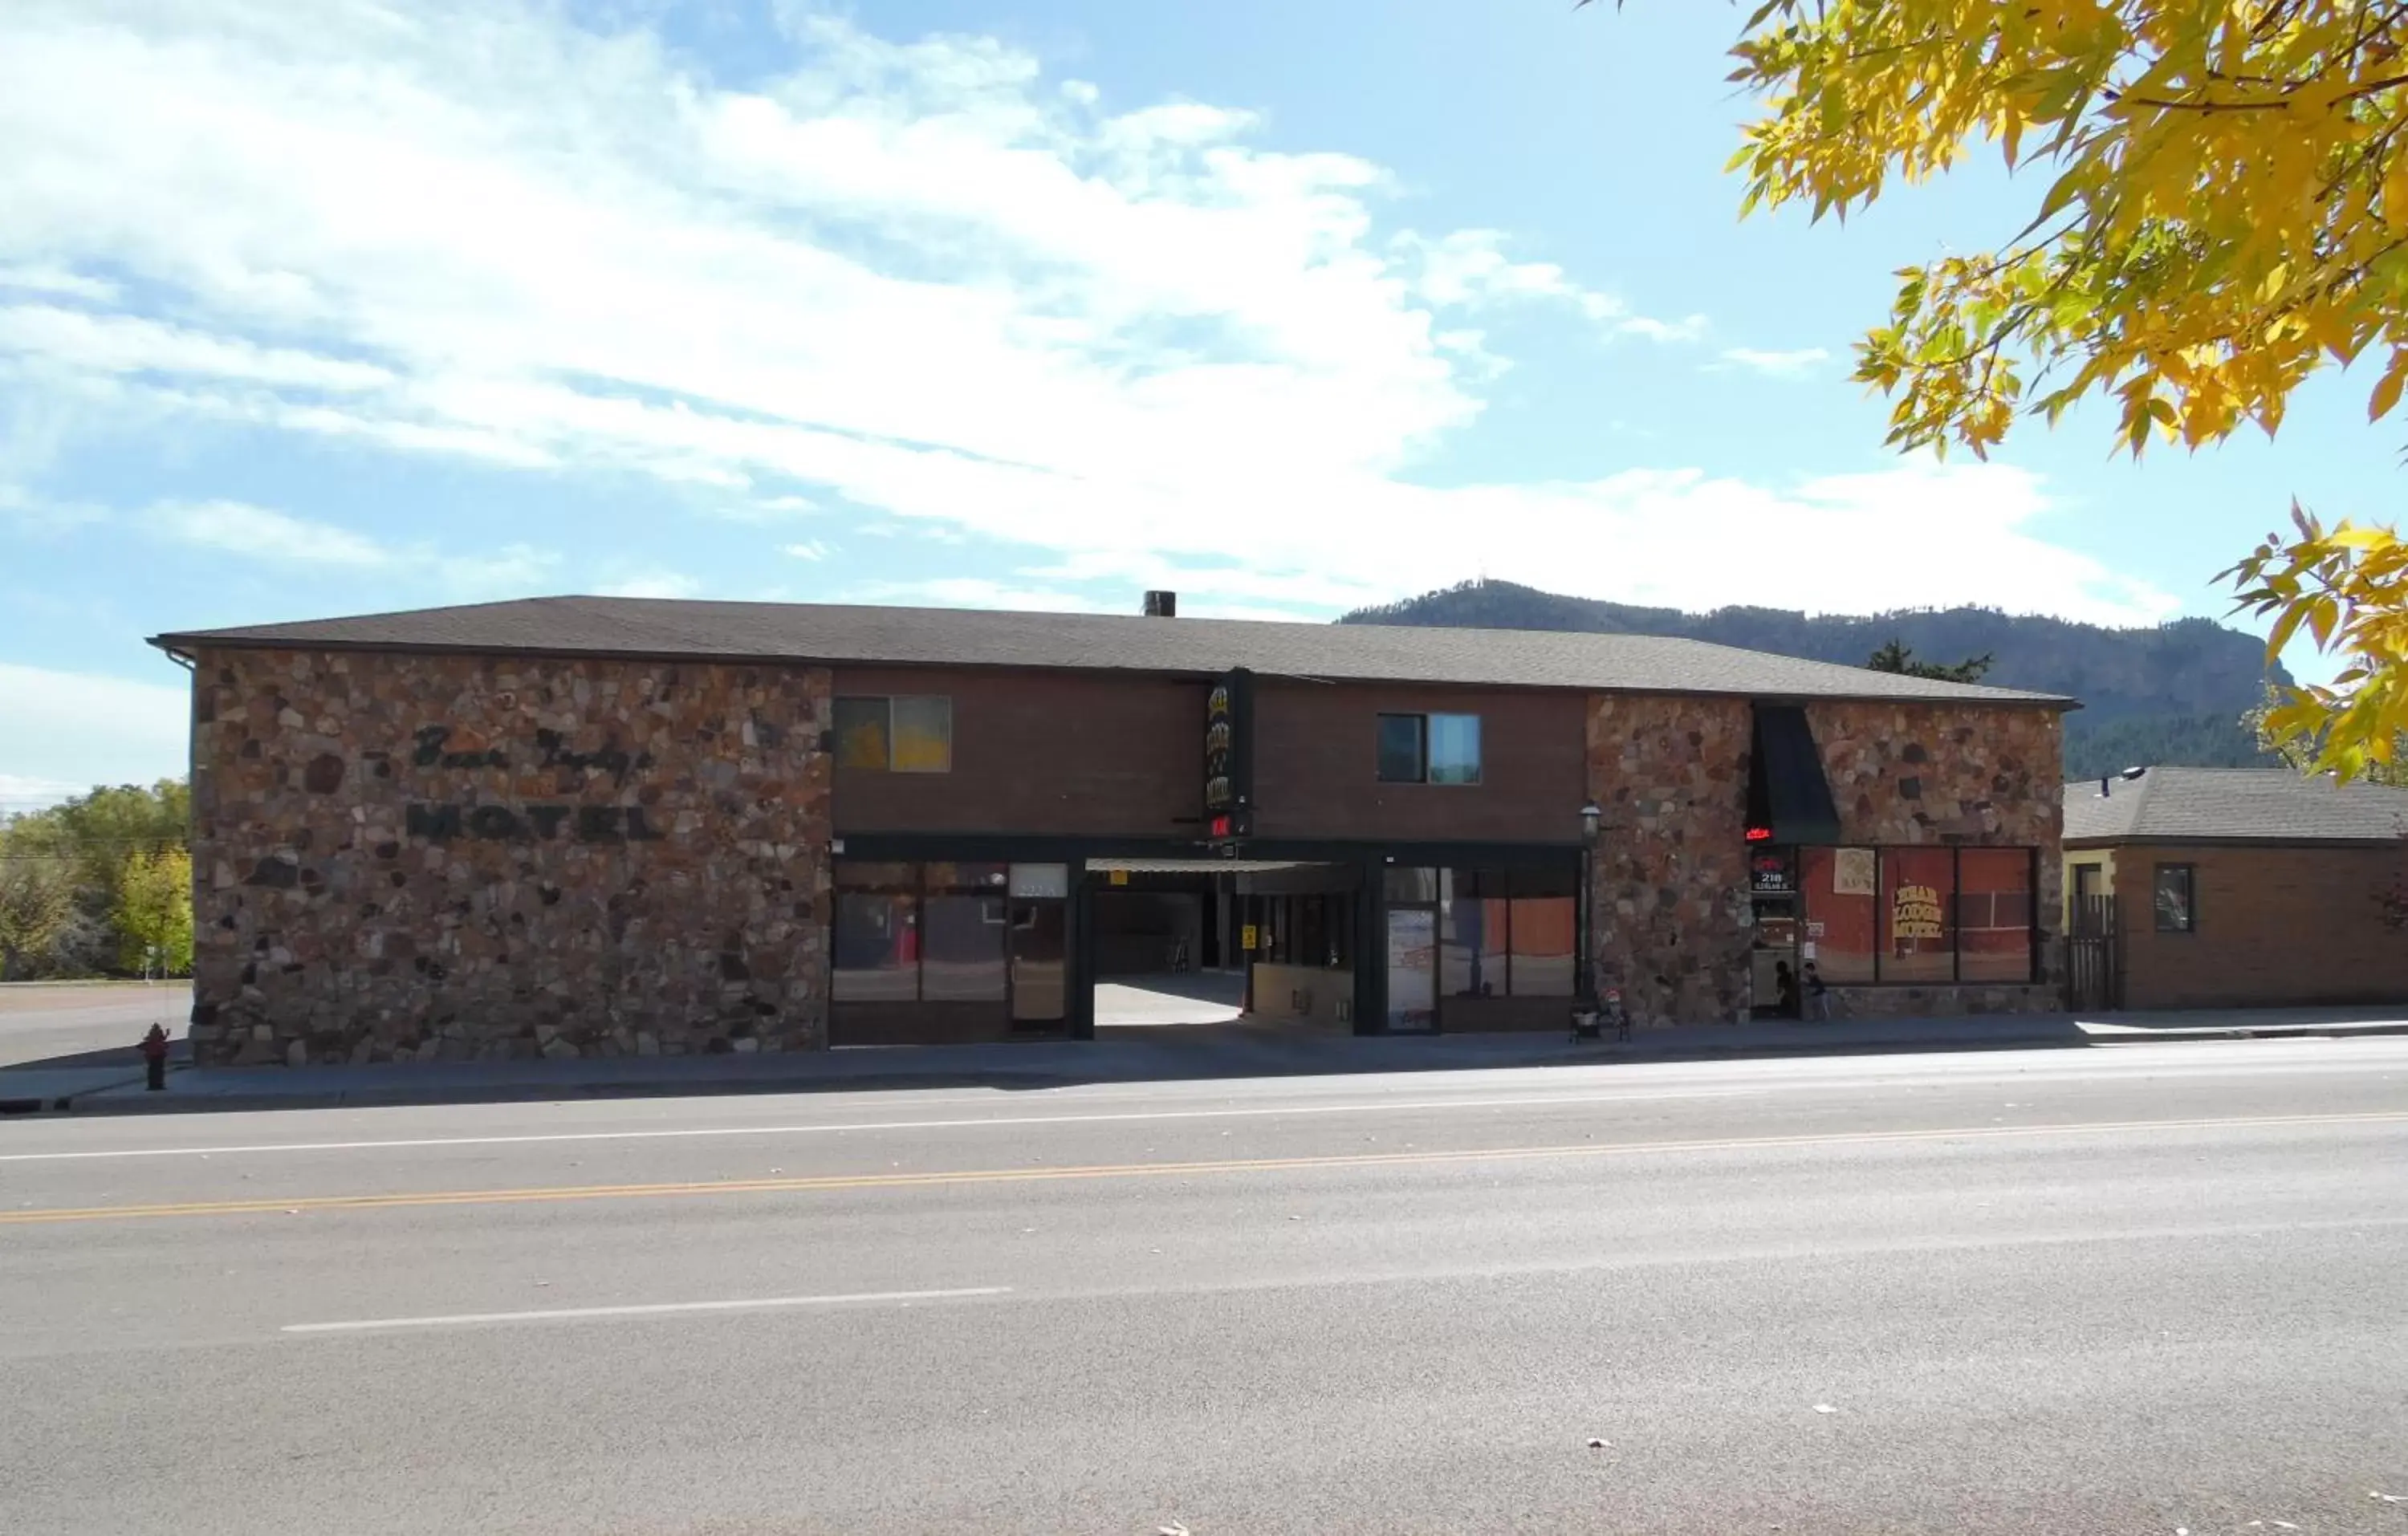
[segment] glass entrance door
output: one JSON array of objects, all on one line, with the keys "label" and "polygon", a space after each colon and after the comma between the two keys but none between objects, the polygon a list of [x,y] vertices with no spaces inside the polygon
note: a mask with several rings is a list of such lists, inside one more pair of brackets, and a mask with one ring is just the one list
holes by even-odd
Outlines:
[{"label": "glass entrance door", "polygon": [[1437,912],[1434,907],[1390,907],[1386,914],[1386,1026],[1390,1032],[1429,1032],[1436,1028]]},{"label": "glass entrance door", "polygon": [[1068,1014],[1068,868],[1061,864],[1013,864],[1009,870],[1010,936],[1010,1016],[1012,1028],[1042,1029],[1065,1024]]}]

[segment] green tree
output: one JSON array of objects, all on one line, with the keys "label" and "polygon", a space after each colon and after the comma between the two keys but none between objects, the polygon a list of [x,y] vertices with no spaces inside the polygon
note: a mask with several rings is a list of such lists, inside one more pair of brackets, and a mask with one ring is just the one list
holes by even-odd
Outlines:
[{"label": "green tree", "polygon": [[49,955],[75,910],[75,888],[67,868],[53,858],[12,855],[0,843],[0,981],[22,979],[40,966],[39,958]]},{"label": "green tree", "polygon": [[154,965],[165,974],[179,975],[191,972],[194,950],[191,859],[180,846],[133,853],[123,860],[113,915],[122,946],[125,969],[141,970],[147,976]]},{"label": "green tree", "polygon": [[1940,681],[1977,684],[1994,665],[1994,654],[1986,653],[1952,665],[1931,663],[1916,660],[1912,651],[1895,637],[1870,655],[1865,665],[1869,669]]},{"label": "green tree", "polygon": [[189,792],[181,781],[165,780],[150,786],[104,786],[50,808],[14,818],[5,829],[5,847],[12,855],[45,858],[64,870],[73,891],[74,916],[61,943],[61,969],[71,975],[120,968],[128,953],[128,938],[117,925],[122,883],[132,856],[184,847],[190,817]]}]

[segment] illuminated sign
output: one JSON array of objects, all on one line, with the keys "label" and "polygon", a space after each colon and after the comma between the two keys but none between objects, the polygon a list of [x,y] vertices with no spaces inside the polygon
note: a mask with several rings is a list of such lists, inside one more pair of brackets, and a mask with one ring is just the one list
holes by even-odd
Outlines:
[{"label": "illuminated sign", "polygon": [[1745,840],[1752,843],[1770,841],[1773,836],[1772,829],[1768,826],[1752,826],[1745,829]]},{"label": "illuminated sign", "polygon": [[1208,696],[1204,751],[1204,808],[1211,835],[1215,840],[1247,837],[1252,831],[1251,673],[1235,668],[1216,682]]},{"label": "illuminated sign", "polygon": [[1751,890],[1757,894],[1790,894],[1796,889],[1791,861],[1786,853],[1769,851],[1756,852],[1751,858]]}]

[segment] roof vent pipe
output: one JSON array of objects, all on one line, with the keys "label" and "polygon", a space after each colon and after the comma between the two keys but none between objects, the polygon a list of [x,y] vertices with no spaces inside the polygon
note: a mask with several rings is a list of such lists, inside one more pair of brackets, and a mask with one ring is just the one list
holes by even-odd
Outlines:
[{"label": "roof vent pipe", "polygon": [[1174,591],[1161,590],[1148,590],[1143,596],[1143,614],[1148,617],[1171,618],[1176,616],[1177,596]]}]

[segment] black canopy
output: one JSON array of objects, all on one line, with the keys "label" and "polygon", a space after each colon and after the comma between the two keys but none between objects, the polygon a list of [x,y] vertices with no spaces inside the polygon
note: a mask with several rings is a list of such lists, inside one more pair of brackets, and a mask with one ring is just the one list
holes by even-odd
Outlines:
[{"label": "black canopy", "polygon": [[1817,747],[1801,705],[1756,704],[1747,799],[1747,824],[1751,840],[1801,846],[1831,845],[1841,840],[1840,822]]}]

